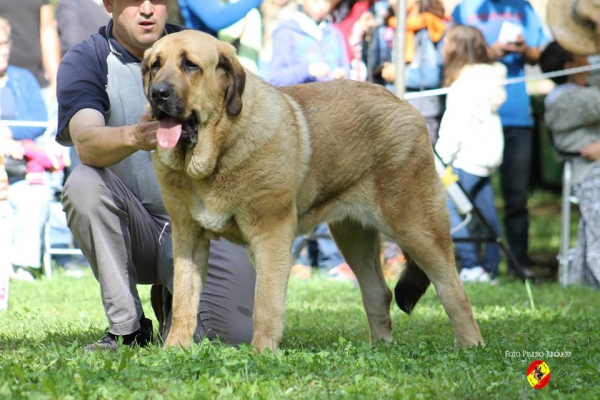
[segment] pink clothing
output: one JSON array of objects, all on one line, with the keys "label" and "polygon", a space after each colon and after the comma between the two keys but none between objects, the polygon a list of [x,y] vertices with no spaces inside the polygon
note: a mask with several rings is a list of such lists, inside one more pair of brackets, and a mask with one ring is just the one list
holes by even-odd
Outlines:
[{"label": "pink clothing", "polygon": [[48,153],[34,141],[30,140],[22,140],[21,143],[22,144],[27,162],[27,174],[26,179],[31,184],[44,184],[44,177],[43,173],[47,171],[56,171],[64,169],[65,165],[62,156],[58,156]]}]

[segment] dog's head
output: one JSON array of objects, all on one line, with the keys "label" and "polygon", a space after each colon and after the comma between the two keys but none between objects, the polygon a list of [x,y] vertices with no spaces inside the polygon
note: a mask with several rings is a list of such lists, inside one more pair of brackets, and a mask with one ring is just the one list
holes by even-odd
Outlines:
[{"label": "dog's head", "polygon": [[232,117],[239,115],[242,109],[242,95],[245,85],[245,71],[237,59],[234,48],[230,45],[202,32],[188,30],[164,36],[145,52],[142,68],[144,90],[155,118],[160,122],[157,134],[158,145],[164,149],[173,148],[177,146],[194,146],[198,140],[199,132],[222,118],[222,113],[227,113]]}]

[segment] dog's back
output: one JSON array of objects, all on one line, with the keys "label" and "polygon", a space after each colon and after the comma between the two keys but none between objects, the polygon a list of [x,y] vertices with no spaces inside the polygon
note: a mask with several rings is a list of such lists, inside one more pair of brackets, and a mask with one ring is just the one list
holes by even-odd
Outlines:
[{"label": "dog's back", "polygon": [[[373,188],[379,186],[380,190],[398,191],[396,183],[399,176],[413,176],[419,172],[427,182],[438,180],[434,170],[431,147],[423,118],[412,106],[396,97],[382,86],[352,81],[336,81],[332,82],[307,84],[280,88],[301,106],[309,128],[312,154],[310,164],[299,195],[298,204],[299,217],[305,213],[313,216],[327,213],[329,208],[337,210],[336,218],[342,217],[338,206],[334,202],[347,204],[354,208],[354,214],[361,214],[360,206],[369,196],[361,196],[361,188],[366,188],[363,194],[372,193]],[[382,219],[377,215],[371,215],[372,219]]]}]

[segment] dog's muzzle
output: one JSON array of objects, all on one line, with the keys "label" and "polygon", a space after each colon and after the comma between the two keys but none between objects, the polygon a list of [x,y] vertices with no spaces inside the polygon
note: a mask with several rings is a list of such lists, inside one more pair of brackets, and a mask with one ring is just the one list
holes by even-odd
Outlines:
[{"label": "dog's muzzle", "polygon": [[188,146],[194,145],[197,141],[198,121],[198,117],[194,111],[187,118],[185,115],[185,109],[175,90],[174,85],[167,82],[160,82],[151,86],[149,94],[149,100],[154,116],[159,122],[159,128],[157,132],[157,137],[159,145],[166,148],[173,147],[180,142]]}]

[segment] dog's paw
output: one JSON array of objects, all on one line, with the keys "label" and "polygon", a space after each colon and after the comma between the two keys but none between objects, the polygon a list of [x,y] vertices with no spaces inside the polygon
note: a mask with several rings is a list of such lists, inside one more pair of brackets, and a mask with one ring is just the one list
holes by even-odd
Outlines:
[{"label": "dog's paw", "polygon": [[170,334],[167,338],[165,342],[164,341],[163,349],[167,350],[166,349],[174,347],[184,348],[188,348],[192,345],[192,340],[189,338],[174,335]]},{"label": "dog's paw", "polygon": [[259,352],[263,354],[270,352],[274,354],[277,349],[277,345],[274,340],[273,340],[269,338],[265,338],[265,340],[255,339],[252,340],[252,346]]}]

